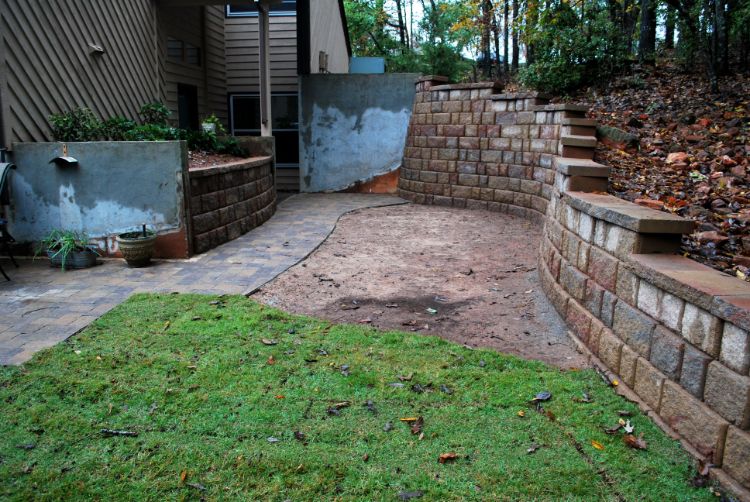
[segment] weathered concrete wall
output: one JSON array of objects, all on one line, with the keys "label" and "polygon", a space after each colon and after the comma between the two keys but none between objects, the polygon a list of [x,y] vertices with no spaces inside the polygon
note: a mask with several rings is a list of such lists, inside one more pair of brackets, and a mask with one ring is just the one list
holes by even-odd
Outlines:
[{"label": "weathered concrete wall", "polygon": [[395,170],[401,165],[405,139],[415,93],[414,84],[417,74],[352,75],[329,75],[308,75],[300,78],[300,188],[303,192],[333,191],[344,190],[355,184]]},{"label": "weathered concrete wall", "polygon": [[68,155],[78,159],[78,166],[60,167],[49,161],[63,153],[62,143],[15,143],[12,158],[17,167],[11,178],[11,204],[9,212],[9,229],[18,241],[38,241],[54,227],[86,232],[90,237],[97,239],[104,254],[116,254],[115,235],[146,223],[160,234],[161,246],[157,241],[157,253],[162,256],[183,257],[188,255],[187,233],[184,222],[184,182],[187,170],[187,149],[184,142],[88,142],[68,144]]}]

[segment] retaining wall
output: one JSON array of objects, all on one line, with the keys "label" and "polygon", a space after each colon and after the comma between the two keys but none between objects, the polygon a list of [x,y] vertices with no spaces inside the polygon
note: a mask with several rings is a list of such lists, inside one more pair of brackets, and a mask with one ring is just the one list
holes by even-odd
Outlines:
[{"label": "retaining wall", "polygon": [[276,192],[274,184],[273,165],[272,156],[262,156],[219,166],[193,169],[189,170],[190,186],[190,213],[193,253],[201,253],[234,239],[267,221],[274,214],[276,206]]},{"label": "retaining wall", "polygon": [[417,91],[399,186],[401,196],[418,203],[493,210],[524,216],[544,224],[539,260],[540,279],[545,292],[570,329],[572,336],[594,361],[605,365],[649,407],[651,416],[667,426],[686,443],[691,452],[715,464],[712,474],[743,498],[750,496],[750,285],[678,255],[681,234],[693,232],[693,223],[670,214],[638,206],[606,194],[609,169],[593,161],[596,122],[585,117],[586,108],[574,105],[548,105],[545,97],[537,94],[500,94],[493,83],[452,85],[437,77],[424,77],[417,81]]},{"label": "retaining wall", "polygon": [[188,257],[189,240],[186,229],[186,214],[184,208],[184,188],[187,170],[187,148],[185,142],[173,141],[143,142],[119,142],[102,141],[67,143],[68,155],[79,161],[74,165],[56,164],[50,160],[63,155],[63,143],[16,143],[10,156],[13,163],[17,166],[10,177],[10,204],[7,209],[10,233],[20,242],[40,241],[51,229],[60,228],[86,232],[98,246],[102,255],[114,255],[118,251],[115,236],[119,233],[137,229],[144,223],[157,231],[156,255],[160,257]]}]

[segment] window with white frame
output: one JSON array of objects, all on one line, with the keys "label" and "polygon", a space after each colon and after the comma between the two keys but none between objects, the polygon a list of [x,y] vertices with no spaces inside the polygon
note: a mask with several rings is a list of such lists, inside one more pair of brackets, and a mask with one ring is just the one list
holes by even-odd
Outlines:
[{"label": "window with white frame", "polygon": [[[226,5],[226,15],[229,17],[252,17],[258,15],[258,10],[254,3],[246,3],[248,4],[236,5]],[[270,5],[269,10],[269,15],[274,16],[291,16],[296,15],[296,0],[282,0],[281,2]]]}]

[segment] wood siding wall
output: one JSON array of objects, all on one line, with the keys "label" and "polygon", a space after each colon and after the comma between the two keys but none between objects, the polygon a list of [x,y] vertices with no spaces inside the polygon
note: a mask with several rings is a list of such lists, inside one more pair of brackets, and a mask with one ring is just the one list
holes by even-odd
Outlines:
[{"label": "wood siding wall", "polygon": [[310,46],[310,73],[320,73],[319,52],[325,52],[328,56],[327,73],[349,73],[349,56],[343,22],[340,15],[338,0],[318,0],[310,2],[310,31],[311,35]]},{"label": "wood siding wall", "polygon": [[[226,122],[228,118],[224,37],[224,11],[222,6],[157,7],[154,0],[0,0],[0,117],[4,143],[51,140],[48,116],[82,106],[90,108],[101,118],[118,115],[137,120],[139,108],[145,103],[160,99],[168,104],[177,118],[177,83],[197,85],[199,94],[199,113],[203,116],[213,113]],[[203,49],[201,67],[168,62],[166,58],[166,36],[185,40]],[[88,44],[100,45],[106,52],[97,55]]]},{"label": "wood siding wall", "polygon": [[[257,17],[227,17],[225,21],[227,77],[227,92],[232,93],[259,92],[259,33]],[[297,70],[297,55],[296,16],[271,16],[269,20],[270,28],[271,82],[273,92],[297,92],[298,87]]]},{"label": "wood siding wall", "polygon": [[[103,117],[118,115],[135,118],[141,105],[160,96],[158,85],[158,51],[156,41],[155,6],[151,0],[130,0],[126,2],[106,0],[1,0],[0,5],[0,101],[5,142],[50,140],[48,120],[50,114],[66,111],[79,106],[87,106]],[[101,45],[105,54],[92,54],[89,43]]]},{"label": "wood siding wall", "polygon": [[[226,123],[228,118],[224,37],[224,11],[222,5],[208,7],[160,7],[159,14],[160,51],[163,63],[163,100],[173,112],[173,122],[177,121],[178,99],[178,83],[197,87],[199,112],[200,117],[214,114]],[[166,56],[166,46],[168,36],[201,48],[201,66],[168,60]]]}]

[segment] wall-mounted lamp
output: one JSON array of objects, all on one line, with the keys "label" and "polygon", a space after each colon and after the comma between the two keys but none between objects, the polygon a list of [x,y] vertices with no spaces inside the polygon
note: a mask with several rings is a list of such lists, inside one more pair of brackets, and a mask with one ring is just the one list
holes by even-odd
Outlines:
[{"label": "wall-mounted lamp", "polygon": [[61,156],[55,157],[48,163],[53,163],[59,167],[74,167],[78,166],[78,160],[73,157],[68,155],[68,148],[67,144],[63,144],[63,151]]}]

